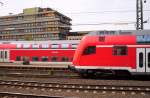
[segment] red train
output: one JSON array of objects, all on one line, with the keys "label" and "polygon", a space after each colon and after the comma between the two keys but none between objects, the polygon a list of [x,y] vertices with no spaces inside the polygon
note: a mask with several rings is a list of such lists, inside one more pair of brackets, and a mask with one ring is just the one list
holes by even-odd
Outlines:
[{"label": "red train", "polygon": [[88,36],[84,36],[77,48],[75,53],[73,61],[73,65],[69,66],[69,68],[78,72],[83,76],[89,76],[97,74],[107,74],[105,73],[111,74],[109,73],[117,75],[122,74],[142,75],[150,75],[150,35],[109,35],[105,36],[95,35],[86,35]]},{"label": "red train", "polygon": [[25,59],[23,58],[27,58],[29,59],[31,63],[34,63],[39,62],[37,63],[43,62],[47,62],[45,63],[52,62],[70,62],[72,61],[75,50],[79,42],[78,40],[64,41],[66,40],[61,40],[59,41],[20,41],[4,42],[0,42],[0,62],[21,62]]}]

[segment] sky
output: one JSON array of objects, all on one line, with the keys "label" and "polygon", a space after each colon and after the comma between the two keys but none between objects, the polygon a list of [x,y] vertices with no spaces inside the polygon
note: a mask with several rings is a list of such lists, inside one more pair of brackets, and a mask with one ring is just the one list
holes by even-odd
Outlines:
[{"label": "sky", "polygon": [[[135,21],[136,23],[136,0],[0,0],[0,2],[3,2],[3,5],[0,6],[0,16],[10,15],[9,14],[9,13],[18,14],[18,13],[22,13],[23,9],[27,8],[36,7],[49,7],[71,18],[72,19],[71,24],[72,22],[72,31],[77,31],[106,30],[135,30],[136,26]],[[150,0],[146,0],[147,2],[143,4],[144,16],[144,21],[146,20],[149,22],[144,24],[144,29],[150,29]]]}]

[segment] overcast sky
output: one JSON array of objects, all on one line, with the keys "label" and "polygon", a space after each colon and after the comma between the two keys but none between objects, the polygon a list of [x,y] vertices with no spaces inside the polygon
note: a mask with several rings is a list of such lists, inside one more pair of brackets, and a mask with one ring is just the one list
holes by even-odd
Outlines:
[{"label": "overcast sky", "polygon": [[[96,30],[128,30],[132,29],[133,30],[135,29],[136,15],[136,0],[0,0],[0,2],[3,2],[4,4],[0,6],[0,16],[4,16],[9,14],[10,13],[16,14],[21,13],[24,8],[39,7],[49,7],[56,10],[69,17],[72,19],[72,25],[73,23],[72,30],[73,31],[77,31]],[[150,4],[150,0],[147,0],[147,2],[143,4],[144,8],[144,20],[149,20],[144,26],[145,29],[150,29]],[[128,24],[118,24],[120,23],[130,23]],[[96,24],[94,25],[86,25],[88,24]],[[85,24],[83,25],[80,24]]]}]

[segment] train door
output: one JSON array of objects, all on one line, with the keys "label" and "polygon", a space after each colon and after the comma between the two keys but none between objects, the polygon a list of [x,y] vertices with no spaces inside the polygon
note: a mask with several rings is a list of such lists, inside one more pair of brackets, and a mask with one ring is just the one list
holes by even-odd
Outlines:
[{"label": "train door", "polygon": [[9,62],[9,50],[4,49],[6,50],[3,49],[3,51],[1,48],[0,53],[0,62]]},{"label": "train door", "polygon": [[150,48],[137,48],[136,53],[136,58],[137,68],[137,72],[150,72]]},{"label": "train door", "polygon": [[3,62],[3,50],[0,49],[0,62]]},{"label": "train door", "polygon": [[146,72],[150,72],[150,48],[146,48]]}]

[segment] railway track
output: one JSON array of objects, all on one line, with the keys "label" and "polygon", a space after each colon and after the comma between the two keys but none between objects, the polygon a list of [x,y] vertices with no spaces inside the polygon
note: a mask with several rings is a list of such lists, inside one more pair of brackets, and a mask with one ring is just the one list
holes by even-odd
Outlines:
[{"label": "railway track", "polygon": [[57,96],[49,96],[41,95],[27,94],[18,93],[4,92],[0,92],[0,97],[3,98],[63,98],[65,97]]},{"label": "railway track", "polygon": [[24,66],[20,67],[22,66],[18,67],[12,67],[8,66],[10,67],[6,66],[7,67],[1,66],[0,69],[0,76],[16,77],[34,77],[45,78],[60,77],[70,77],[75,78],[80,76],[76,73],[69,71],[67,68],[63,67],[22,67]]},{"label": "railway track", "polygon": [[13,89],[17,89],[18,88],[23,89],[27,89],[27,87],[29,91],[29,89],[36,90],[40,89],[47,91],[55,91],[53,90],[57,91],[62,92],[60,91],[75,92],[88,92],[86,93],[91,92],[95,93],[104,92],[108,92],[125,93],[135,93],[135,94],[139,93],[143,94],[147,93],[150,94],[150,86],[130,86],[114,85],[93,85],[83,84],[67,83],[62,83],[52,82],[46,83],[34,81],[10,81],[0,80],[0,87],[7,88],[12,88],[13,86]]}]

